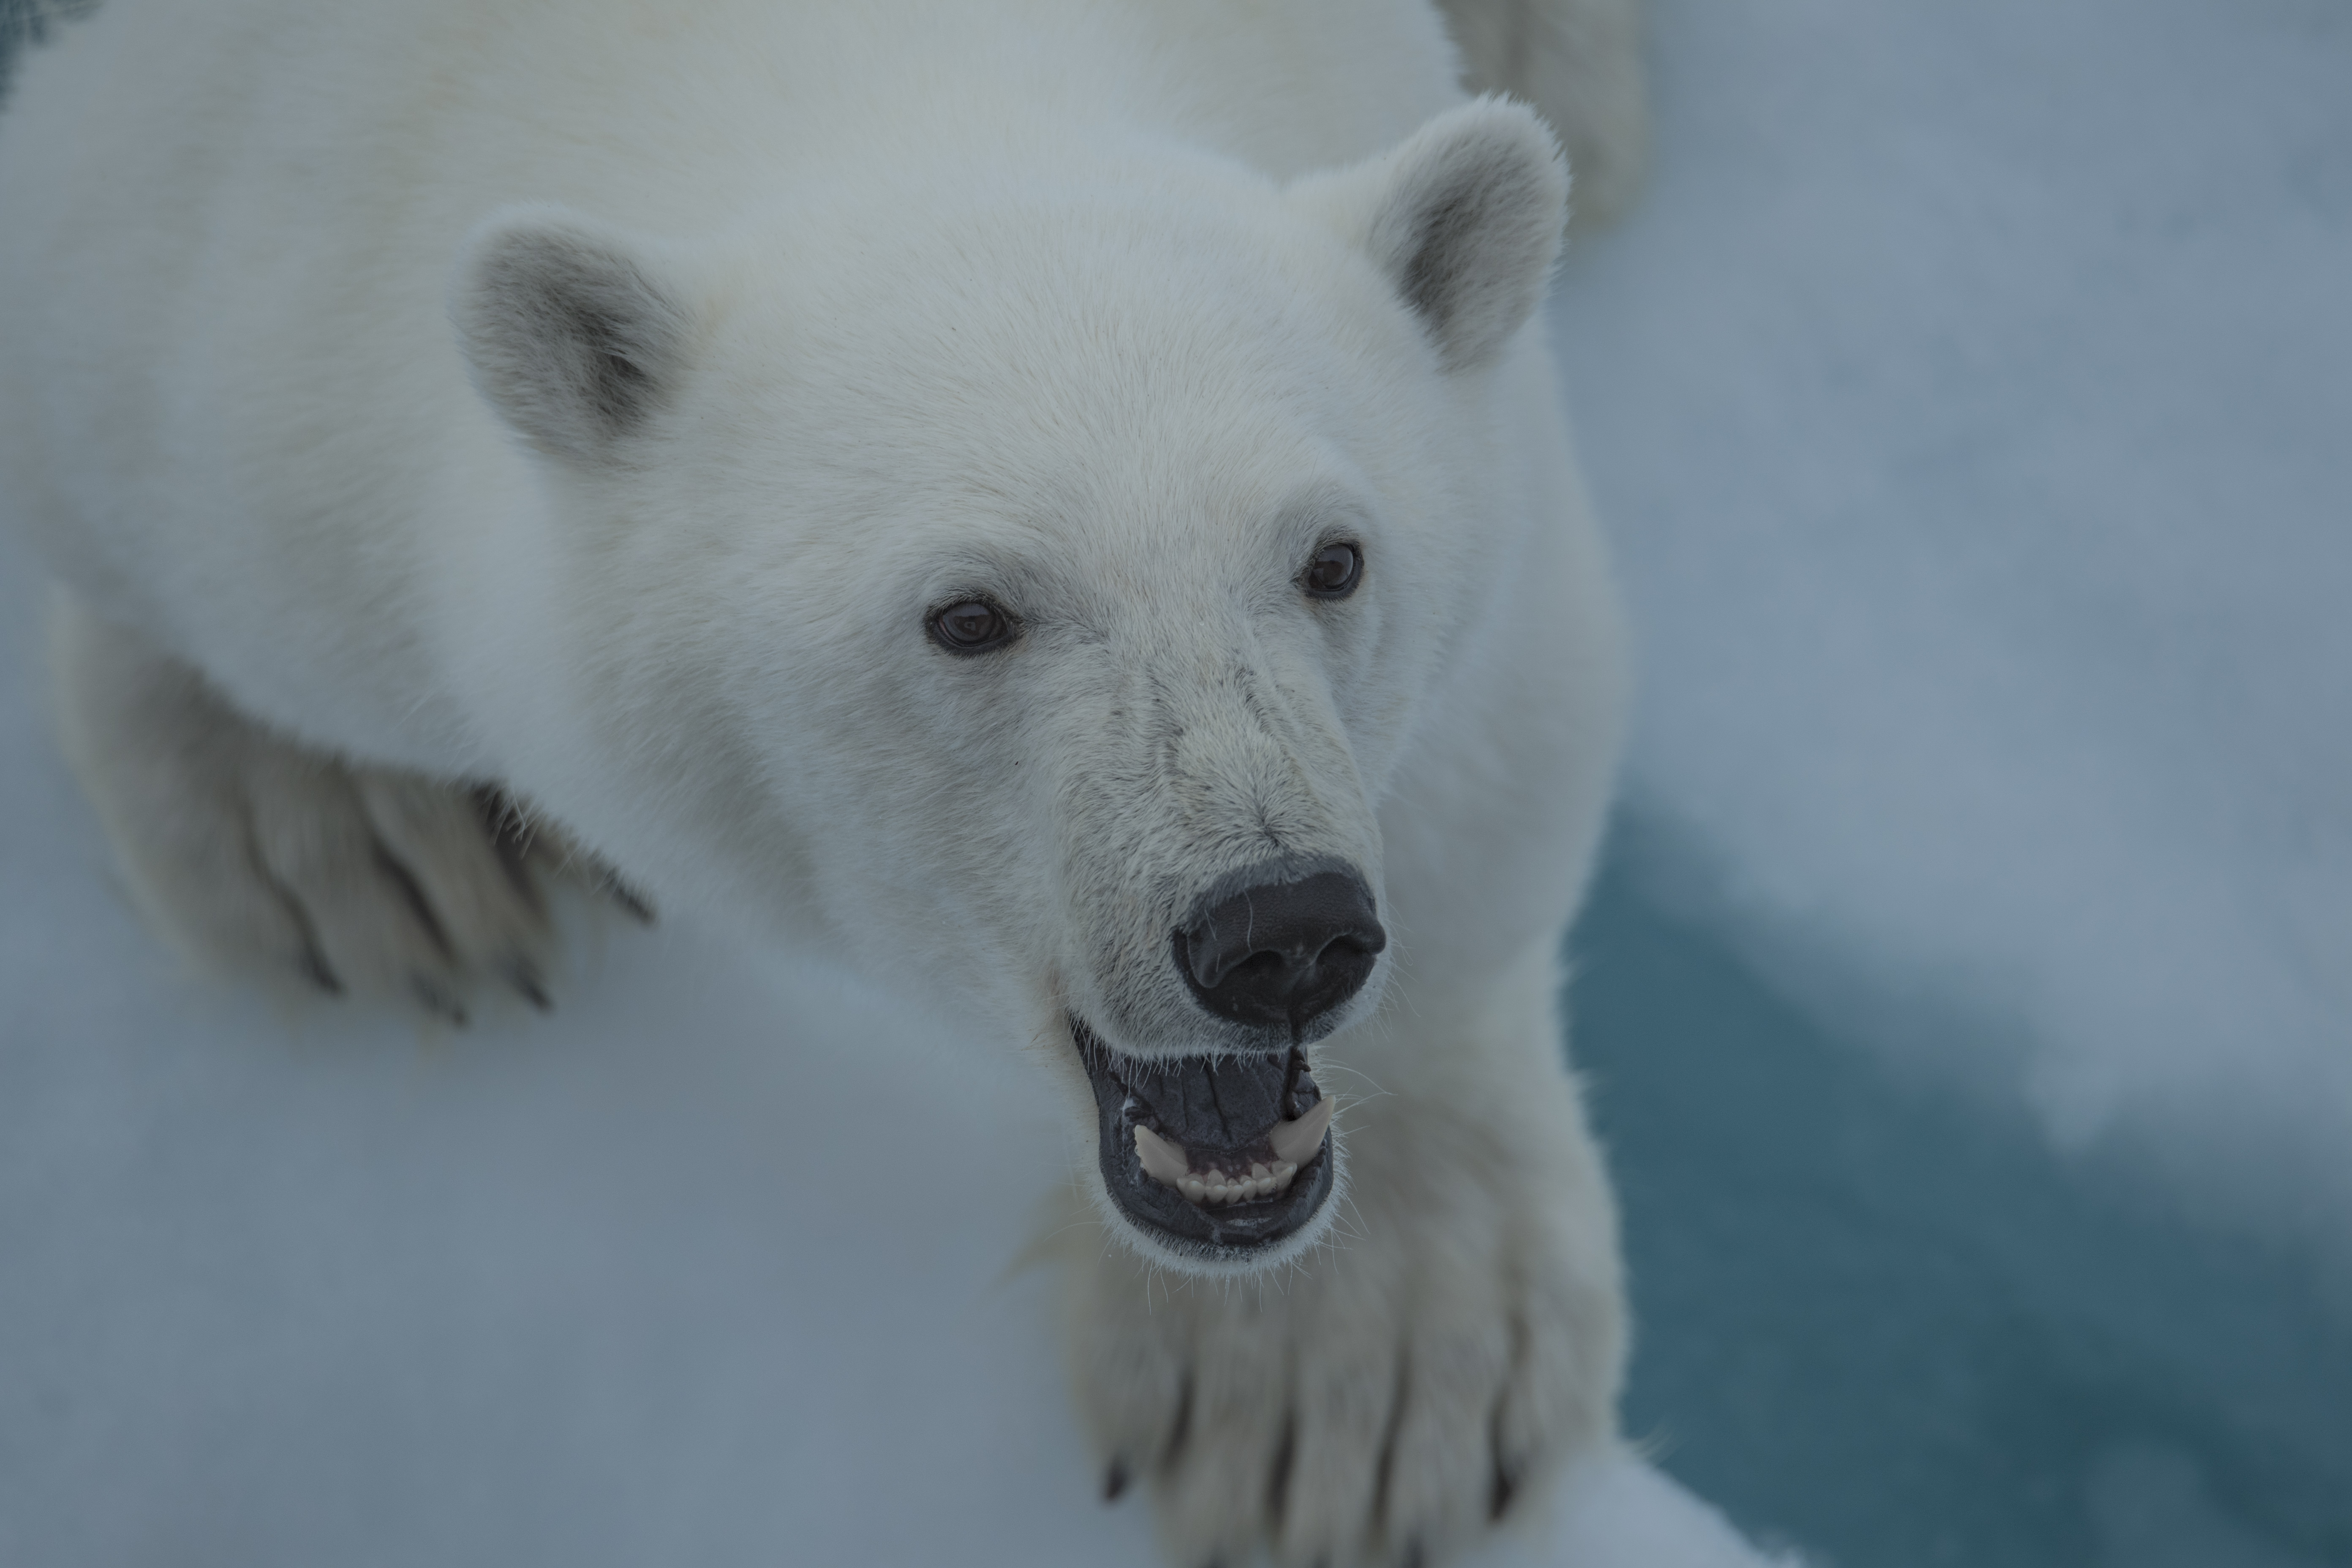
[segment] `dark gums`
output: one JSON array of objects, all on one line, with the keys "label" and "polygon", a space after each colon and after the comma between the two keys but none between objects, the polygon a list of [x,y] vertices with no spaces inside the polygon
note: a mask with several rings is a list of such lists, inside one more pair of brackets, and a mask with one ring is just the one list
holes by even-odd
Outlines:
[{"label": "dark gums", "polygon": [[1142,1173],[1134,1157],[1134,1128],[1143,1126],[1182,1145],[1196,1161],[1233,1169],[1274,1158],[1266,1136],[1278,1120],[1293,1120],[1322,1099],[1299,1047],[1260,1053],[1150,1060],[1114,1054],[1084,1023],[1073,1021],[1072,1036],[1097,1102],[1098,1166],[1109,1194],[1125,1216],[1165,1245],[1203,1259],[1237,1261],[1276,1246],[1301,1227],[1328,1201],[1335,1179],[1328,1139],[1302,1166],[1289,1189],[1228,1206],[1202,1207]]}]

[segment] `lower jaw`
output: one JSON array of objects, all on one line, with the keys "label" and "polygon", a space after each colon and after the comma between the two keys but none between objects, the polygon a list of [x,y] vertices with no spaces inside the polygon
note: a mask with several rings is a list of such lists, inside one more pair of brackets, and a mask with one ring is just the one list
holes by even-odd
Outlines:
[{"label": "lower jaw", "polygon": [[[1199,1203],[1142,1170],[1133,1133],[1140,1103],[1117,1075],[1121,1062],[1082,1022],[1073,1019],[1071,1033],[1095,1092],[1098,1114],[1098,1169],[1112,1204],[1154,1251],[1198,1264],[1247,1267],[1275,1258],[1307,1236],[1334,1191],[1336,1158],[1328,1131],[1307,1158],[1296,1162],[1296,1173],[1286,1188],[1244,1200],[1219,1204]],[[1207,1154],[1203,1158],[1221,1159],[1236,1171],[1249,1164],[1247,1153]],[[1293,1077],[1319,1101],[1312,1081],[1294,1068]],[[1128,1059],[1129,1071],[1139,1071],[1149,1065]]]},{"label": "lower jaw", "polygon": [[1334,1188],[1334,1161],[1328,1144],[1314,1163],[1302,1170],[1290,1189],[1268,1198],[1214,1208],[1197,1206],[1181,1194],[1155,1184],[1146,1189],[1122,1188],[1108,1170],[1103,1173],[1113,1202],[1123,1218],[1155,1249],[1194,1263],[1245,1267],[1272,1260],[1307,1235]]}]

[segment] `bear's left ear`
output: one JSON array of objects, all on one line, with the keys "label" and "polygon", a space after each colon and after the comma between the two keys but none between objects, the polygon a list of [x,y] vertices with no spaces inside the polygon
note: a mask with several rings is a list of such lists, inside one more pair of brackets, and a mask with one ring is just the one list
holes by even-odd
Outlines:
[{"label": "bear's left ear", "polygon": [[1570,181],[1551,132],[1532,110],[1490,96],[1437,116],[1394,150],[1352,167],[1301,179],[1289,197],[1364,250],[1426,326],[1448,371],[1470,371],[1491,363],[1540,301],[1559,255]]},{"label": "bear's left ear", "polygon": [[478,387],[508,423],[542,452],[583,466],[610,462],[671,396],[684,368],[691,320],[670,289],[657,279],[635,244],[564,208],[541,205],[508,209],[478,230],[457,271],[451,312]]}]

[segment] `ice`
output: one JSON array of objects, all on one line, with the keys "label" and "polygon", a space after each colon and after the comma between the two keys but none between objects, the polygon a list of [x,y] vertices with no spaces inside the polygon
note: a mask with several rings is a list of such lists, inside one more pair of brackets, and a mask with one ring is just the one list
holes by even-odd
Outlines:
[{"label": "ice", "polygon": [[1654,9],[1662,171],[1646,208],[1571,261],[1560,327],[1586,463],[1619,543],[1646,675],[1630,801],[1679,846],[1651,880],[1716,922],[1825,1018],[2032,1108],[2057,1147],[2154,1166],[2170,1200],[2338,1252],[2352,1226],[2352,12],[2325,0],[1829,0],[1764,7],[1664,0]]}]

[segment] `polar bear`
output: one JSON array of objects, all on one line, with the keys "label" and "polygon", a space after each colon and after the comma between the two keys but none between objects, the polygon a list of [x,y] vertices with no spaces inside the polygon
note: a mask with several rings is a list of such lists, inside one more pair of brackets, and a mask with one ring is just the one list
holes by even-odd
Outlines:
[{"label": "polar bear", "polygon": [[[928,995],[957,1033],[1025,1050],[1068,1100],[1091,1215],[1068,1259],[1067,1344],[1108,1492],[1147,1485],[1175,1562],[1423,1563],[1471,1542],[1572,1454],[1611,1442],[1624,1340],[1612,1199],[1561,1052],[1559,943],[1595,855],[1619,745],[1625,679],[1608,566],[1572,462],[1539,320],[1569,193],[1554,137],[1527,107],[1466,94],[1443,17],[1421,0],[112,0],[26,63],[0,134],[0,480],[60,584],[54,647],[64,737],[142,907],[184,948],[216,965],[412,1003],[453,1022],[499,988],[548,1005],[547,875],[559,859],[633,902],[739,929]],[[1529,72],[1512,38],[1596,39],[1552,112],[1620,184],[1640,159],[1639,92],[1625,0],[1457,1],[1473,82]]]}]

